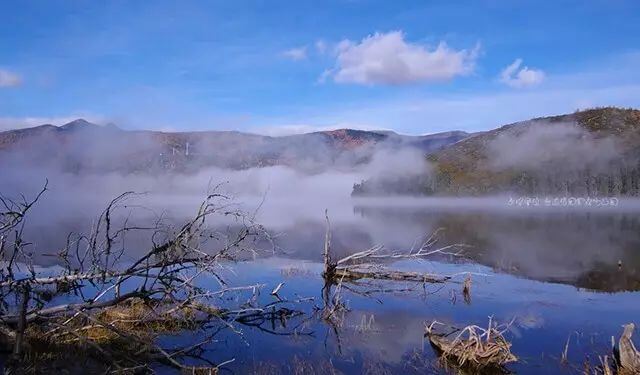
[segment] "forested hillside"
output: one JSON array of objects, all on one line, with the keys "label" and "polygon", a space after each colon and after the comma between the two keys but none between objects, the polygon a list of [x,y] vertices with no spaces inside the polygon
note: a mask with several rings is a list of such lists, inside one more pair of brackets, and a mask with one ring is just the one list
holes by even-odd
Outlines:
[{"label": "forested hillside", "polygon": [[598,108],[565,115],[535,119],[528,121],[507,125],[491,131],[480,133],[427,155],[428,167],[424,174],[409,181],[387,179],[383,176],[377,176],[354,186],[354,195],[387,194],[462,195],[481,195],[507,193],[534,195],[595,196],[640,196],[640,111],[634,109]]}]

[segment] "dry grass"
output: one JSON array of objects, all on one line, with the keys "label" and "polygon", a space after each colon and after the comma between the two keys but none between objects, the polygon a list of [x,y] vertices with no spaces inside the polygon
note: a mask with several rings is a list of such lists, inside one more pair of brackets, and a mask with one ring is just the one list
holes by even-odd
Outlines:
[{"label": "dry grass", "polygon": [[433,322],[425,328],[425,336],[428,337],[431,343],[441,354],[443,358],[452,362],[460,368],[469,367],[473,368],[500,367],[508,363],[515,362],[519,359],[510,351],[511,343],[506,340],[503,335],[505,330],[500,330],[490,321],[487,329],[474,325],[470,325],[460,330],[455,334],[444,335],[440,335],[433,333],[433,326],[439,322]]},{"label": "dry grass", "polygon": [[[25,354],[29,368],[22,367],[23,373],[34,373],[73,368],[77,364],[82,368],[95,368],[97,372],[104,372],[113,358],[123,365],[133,364],[142,358],[157,356],[152,345],[158,335],[176,333],[197,327],[202,314],[215,315],[221,311],[210,306],[196,305],[178,308],[170,308],[157,303],[149,304],[140,299],[130,299],[124,303],[100,310],[92,315],[79,313],[56,318],[45,325],[30,325],[25,332],[28,348]],[[217,368],[190,368],[188,373],[199,374],[217,374]]]},{"label": "dry grass", "polygon": [[[187,329],[193,329],[197,325],[194,320],[196,313],[192,307],[170,310],[156,304],[150,305],[140,299],[132,299],[122,304],[103,309],[90,317],[79,315],[73,319],[73,324],[63,331],[53,333],[56,340],[69,343],[77,342],[87,339],[102,345],[109,345],[122,341],[122,332],[140,339],[150,340],[160,334],[175,333]],[[70,318],[60,318],[66,320]]]}]

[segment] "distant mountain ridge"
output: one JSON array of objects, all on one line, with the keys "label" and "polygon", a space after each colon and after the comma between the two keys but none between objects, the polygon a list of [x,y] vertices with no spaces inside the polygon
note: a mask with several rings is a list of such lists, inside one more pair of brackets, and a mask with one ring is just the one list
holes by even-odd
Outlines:
[{"label": "distant mountain ridge", "polygon": [[58,127],[48,124],[30,128],[0,132],[0,166],[15,163],[44,168],[53,167],[74,173],[92,172],[151,173],[188,173],[211,167],[239,170],[250,168],[282,165],[312,172],[333,168],[350,168],[368,162],[374,153],[382,149],[388,150],[415,149],[426,154],[468,137],[468,132],[451,132],[420,136],[409,136],[387,131],[369,131],[349,129],[342,129],[276,137],[231,131],[170,132],[139,130],[123,130],[112,124],[104,126],[94,124],[83,119],[78,119]]},{"label": "distant mountain ridge", "polygon": [[430,153],[427,158],[429,168],[421,176],[408,179],[389,179],[384,176],[374,176],[370,179],[354,186],[354,195],[406,194],[425,195],[476,195],[501,194],[583,196],[640,196],[640,110],[607,107],[580,111],[570,114],[540,118],[507,125],[493,130],[475,134]]}]

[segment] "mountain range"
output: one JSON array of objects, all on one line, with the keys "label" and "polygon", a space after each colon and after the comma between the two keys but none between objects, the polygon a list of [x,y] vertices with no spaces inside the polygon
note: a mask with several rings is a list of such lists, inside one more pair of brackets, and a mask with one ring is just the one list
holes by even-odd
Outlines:
[{"label": "mountain range", "polygon": [[137,130],[123,130],[113,125],[101,126],[79,119],[61,126],[45,125],[29,128],[0,132],[0,165],[10,163],[30,166],[59,168],[67,172],[78,173],[94,172],[147,173],[188,173],[211,167],[239,170],[250,168],[282,165],[310,172],[318,172],[331,168],[351,168],[368,162],[378,150],[390,150],[413,149],[428,154],[467,137],[468,133],[457,131],[420,136],[407,136],[388,131],[369,131],[344,129],[276,137],[230,131],[168,132]]},{"label": "mountain range", "polygon": [[69,173],[112,173],[131,174],[194,173],[211,167],[234,170],[275,166],[285,166],[309,173],[318,173],[329,170],[353,170],[374,160],[393,158],[408,149],[417,154],[418,158],[401,159],[402,168],[371,169],[369,178],[354,185],[353,195],[385,195],[394,194],[458,196],[501,194],[583,196],[640,196],[640,110],[605,107],[519,122],[478,133],[456,131],[420,136],[408,136],[389,131],[371,131],[344,129],[276,137],[230,131],[168,132],[140,130],[123,130],[114,125],[101,126],[79,119],[61,126],[46,125],[0,132],[0,168],[53,168]]}]

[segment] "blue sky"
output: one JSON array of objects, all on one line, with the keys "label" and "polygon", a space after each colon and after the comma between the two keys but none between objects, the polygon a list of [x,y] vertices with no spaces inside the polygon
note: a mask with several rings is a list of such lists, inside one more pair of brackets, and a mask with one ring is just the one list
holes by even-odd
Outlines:
[{"label": "blue sky", "polygon": [[27,126],[45,122],[57,124],[79,116],[99,122],[114,122],[125,128],[181,130],[229,129],[274,134],[342,127],[395,130],[406,134],[422,134],[455,129],[477,131],[536,116],[570,112],[580,108],[604,105],[640,107],[640,2],[635,0],[517,1],[376,1],[372,0],[314,1],[1,1],[0,6],[0,129]]}]

